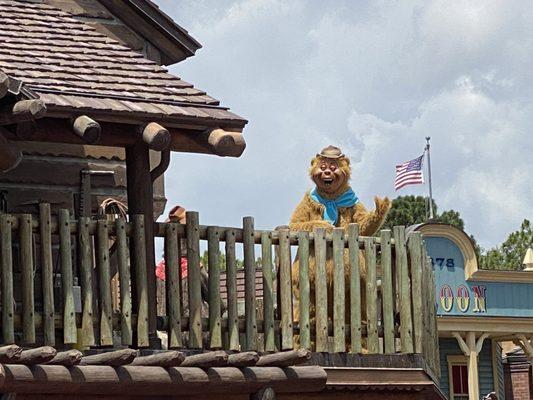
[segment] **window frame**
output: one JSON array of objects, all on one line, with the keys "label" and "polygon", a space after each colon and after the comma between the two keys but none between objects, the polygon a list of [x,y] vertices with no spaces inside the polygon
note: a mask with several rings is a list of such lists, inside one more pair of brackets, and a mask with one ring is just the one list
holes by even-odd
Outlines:
[{"label": "window frame", "polygon": [[445,358],[447,359],[448,369],[449,394],[449,399],[454,400],[455,395],[453,389],[453,377],[452,366],[466,366],[468,372],[468,361],[466,356],[462,355],[449,355]]}]

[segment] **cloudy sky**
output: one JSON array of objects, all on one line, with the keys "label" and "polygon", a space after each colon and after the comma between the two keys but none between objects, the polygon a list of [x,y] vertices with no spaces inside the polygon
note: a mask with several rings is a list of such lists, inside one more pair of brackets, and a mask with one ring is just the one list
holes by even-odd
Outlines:
[{"label": "cloudy sky", "polygon": [[426,186],[408,186],[396,194],[393,187],[394,165],[422,154],[426,136],[431,136],[434,197],[440,209],[457,209],[464,218],[467,232],[473,234],[484,248],[497,245],[526,218],[533,219],[533,8],[527,0],[413,1],[361,1],[203,0],[190,1],[156,0],[158,5],[205,46],[195,56],[169,69],[199,87],[250,121],[245,131],[248,148],[240,159],[181,154],[174,154],[166,182],[169,205],[180,204],[200,212],[201,223],[238,226],[243,215],[254,215],[257,228],[264,229],[287,223],[296,204],[311,185],[307,172],[310,159],[326,144],[339,145],[353,161],[352,186],[365,205],[372,207],[373,195],[426,194]]}]

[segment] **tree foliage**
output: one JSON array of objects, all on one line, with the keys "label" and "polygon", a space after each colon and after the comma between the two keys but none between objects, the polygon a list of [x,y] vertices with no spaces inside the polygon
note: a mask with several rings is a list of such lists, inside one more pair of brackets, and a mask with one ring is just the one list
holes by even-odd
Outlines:
[{"label": "tree foliage", "polygon": [[[394,226],[402,225],[407,226],[423,223],[428,221],[429,209],[428,203],[426,198],[421,196],[399,196],[392,201],[391,209],[382,227],[389,230]],[[464,222],[457,211],[453,210],[448,210],[439,214],[435,201],[433,205],[434,217],[433,222],[440,222],[449,224],[457,227],[464,230]]]},{"label": "tree foliage", "polygon": [[483,252],[479,260],[481,269],[522,270],[522,262],[528,248],[533,246],[533,228],[530,220],[524,219],[520,227],[517,231],[511,233],[501,245]]}]

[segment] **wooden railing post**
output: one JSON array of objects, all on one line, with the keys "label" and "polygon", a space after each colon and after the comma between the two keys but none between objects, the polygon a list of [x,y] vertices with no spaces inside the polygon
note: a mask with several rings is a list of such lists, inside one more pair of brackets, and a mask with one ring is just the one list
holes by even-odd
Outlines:
[{"label": "wooden railing post", "polygon": [[189,346],[192,348],[202,348],[202,334],[201,315],[202,303],[201,294],[199,240],[199,216],[197,212],[186,212],[187,257],[188,265],[188,275],[187,273],[189,296]]},{"label": "wooden railing post", "polygon": [[226,255],[226,283],[227,295],[228,317],[228,332],[229,350],[239,350],[239,331],[238,326],[237,303],[236,271],[236,258],[235,249],[236,233],[234,229],[228,229],[226,232],[226,243],[225,247]]},{"label": "wooden railing post", "polygon": [[289,229],[279,229],[280,268],[279,272],[280,286],[281,314],[281,350],[293,349],[293,323],[292,300],[291,267],[291,260],[289,234]]},{"label": "wooden railing post", "polygon": [[12,237],[10,217],[6,214],[0,214],[0,255],[1,281],[2,315],[2,335],[4,344],[11,344],[15,342],[14,328],[13,281],[12,244]]},{"label": "wooden railing post", "polygon": [[20,259],[22,274],[22,293],[23,313],[22,317],[23,327],[23,341],[28,344],[34,344],[36,339],[35,332],[34,303],[33,254],[32,225],[32,218],[31,214],[24,214],[19,217]]},{"label": "wooden railing post", "polygon": [[146,261],[145,221],[143,214],[133,216],[134,229],[133,233],[135,265],[136,269],[135,273],[137,297],[137,347],[149,347],[149,335],[148,316],[149,308],[147,272]]},{"label": "wooden railing post", "polygon": [[394,226],[394,235],[396,255],[396,259],[395,261],[399,279],[396,283],[399,288],[400,318],[400,328],[401,350],[402,353],[413,353],[412,328],[411,305],[411,293],[409,289],[409,277],[407,256],[405,238],[405,228],[402,226]]},{"label": "wooden railing post", "polygon": [[423,316],[422,313],[422,282],[421,277],[422,271],[421,236],[421,232],[414,232],[409,234],[408,242],[408,246],[410,257],[411,292],[412,300],[412,307],[414,338],[414,353],[422,353]]},{"label": "wooden railing post", "polygon": [[395,351],[395,340],[394,317],[394,304],[392,278],[391,259],[391,230],[382,230],[380,235],[382,280],[382,284],[383,318],[384,340],[384,350],[385,354],[393,354]]},{"label": "wooden railing post", "polygon": [[313,232],[314,236],[315,259],[316,265],[315,289],[316,339],[316,352],[328,352],[328,304],[326,264],[326,232],[324,228],[315,228]]},{"label": "wooden railing post", "polygon": [[345,286],[344,263],[344,228],[333,228],[333,242],[332,244],[333,250],[333,327],[334,341],[333,346],[334,352],[343,352],[346,350],[345,339]]},{"label": "wooden railing post", "polygon": [[299,316],[300,340],[300,347],[310,349],[311,345],[310,318],[310,292],[309,269],[309,232],[303,231],[298,232],[298,243],[299,247],[298,251],[299,261]]},{"label": "wooden railing post", "polygon": [[63,317],[63,342],[66,344],[73,344],[77,342],[77,334],[75,318],[73,287],[72,256],[71,236],[70,227],[70,217],[69,210],[63,209],[59,211],[59,225],[60,247],[61,271],[62,293],[63,309],[62,307]]},{"label": "wooden railing post", "polygon": [[39,223],[40,237],[41,273],[43,301],[43,322],[44,344],[50,346],[55,346],[54,305],[53,280],[52,242],[51,233],[51,217],[50,204],[39,203]]},{"label": "wooden railing post", "polygon": [[366,301],[367,323],[367,340],[368,352],[372,354],[379,353],[378,321],[377,304],[378,300],[377,291],[376,251],[374,238],[366,237],[364,241],[366,269],[367,274],[366,279]]},{"label": "wooden railing post", "polygon": [[80,217],[78,224],[78,233],[79,263],[82,303],[82,323],[81,332],[82,346],[94,346],[96,342],[95,340],[93,320],[93,271],[92,262],[91,239],[89,232],[90,217]]},{"label": "wooden railing post", "polygon": [[263,285],[264,327],[264,333],[265,351],[270,352],[276,351],[275,350],[274,314],[274,297],[273,282],[272,247],[271,234],[268,232],[262,232],[261,236],[262,260]]},{"label": "wooden railing post", "polygon": [[168,224],[165,235],[165,259],[167,308],[168,324],[169,322],[168,333],[168,348],[178,348],[182,346],[181,313],[181,305],[180,296],[181,292],[180,283],[180,275],[181,261],[179,247],[180,240],[177,231],[177,224]]},{"label": "wooden railing post", "polygon": [[257,338],[256,303],[255,267],[254,234],[254,222],[252,217],[243,217],[243,242],[244,262],[245,284],[245,309],[246,331],[246,350],[257,350]]},{"label": "wooden railing post", "polygon": [[361,289],[360,285],[359,244],[358,240],[359,236],[359,226],[356,224],[350,224],[348,228],[348,243],[350,270],[350,335],[351,341],[350,352],[355,353],[362,353],[362,335],[361,328],[362,324],[361,317]]},{"label": "wooden railing post", "polygon": [[218,227],[210,226],[207,231],[208,241],[208,282],[209,318],[209,322],[210,340],[209,345],[210,349],[220,349],[222,345],[221,318],[220,278],[220,251],[219,247],[220,243],[220,231]]}]

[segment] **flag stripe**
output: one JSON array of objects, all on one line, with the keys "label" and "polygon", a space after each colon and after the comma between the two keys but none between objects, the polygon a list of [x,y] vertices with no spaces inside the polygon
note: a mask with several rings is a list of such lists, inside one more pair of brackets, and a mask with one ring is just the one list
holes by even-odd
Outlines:
[{"label": "flag stripe", "polygon": [[398,190],[407,185],[412,184],[420,184],[424,182],[423,179],[422,163],[424,155],[396,166],[395,190]]}]

